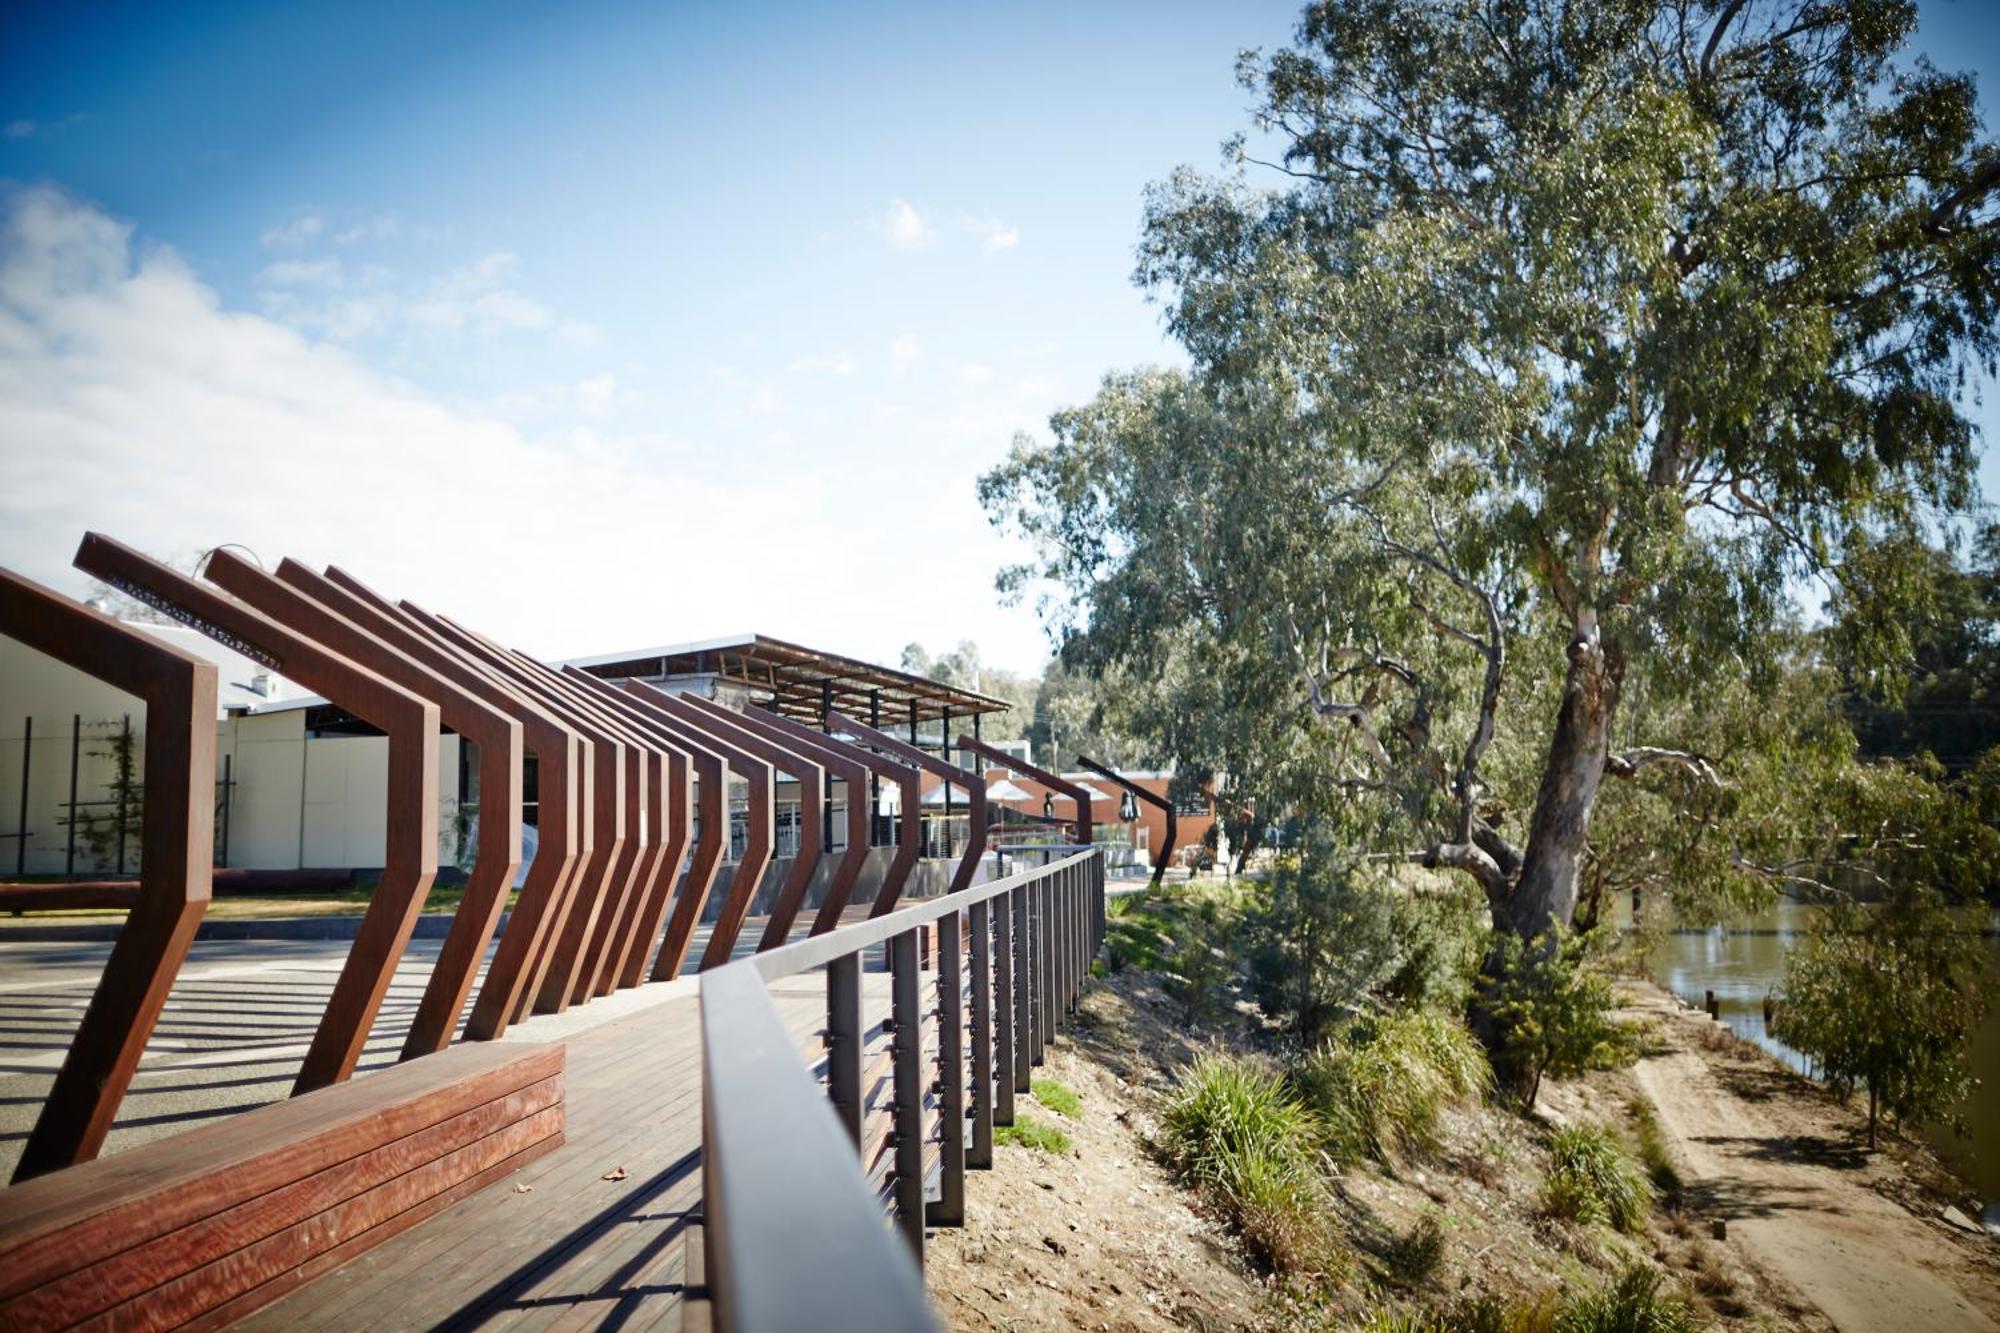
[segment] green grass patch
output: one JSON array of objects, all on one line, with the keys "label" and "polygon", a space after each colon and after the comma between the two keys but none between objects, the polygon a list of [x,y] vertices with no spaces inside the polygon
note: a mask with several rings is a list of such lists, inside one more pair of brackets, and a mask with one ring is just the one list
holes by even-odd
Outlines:
[{"label": "green grass patch", "polygon": [[1552,1167],[1545,1183],[1542,1204],[1546,1213],[1586,1224],[1607,1222],[1620,1232],[1633,1232],[1643,1225],[1653,1202],[1652,1186],[1612,1130],[1602,1125],[1579,1125],[1557,1130],[1551,1141]]},{"label": "green grass patch", "polygon": [[1382,1307],[1341,1324],[1342,1333],[1692,1333],[1701,1326],[1686,1301],[1664,1283],[1661,1271],[1641,1262],[1630,1265],[1609,1285],[1548,1288],[1533,1296],[1508,1301],[1492,1296],[1464,1299],[1439,1307]]},{"label": "green grass patch", "polygon": [[1031,1080],[1031,1092],[1035,1099],[1045,1108],[1071,1119],[1077,1119],[1081,1113],[1081,1100],[1077,1093],[1055,1079],[1038,1077]]},{"label": "green grass patch", "polygon": [[996,1144],[1008,1144],[1056,1156],[1067,1156],[1071,1150],[1071,1142],[1066,1133],[1054,1126],[1041,1123],[1017,1112],[1014,1124],[995,1127],[994,1136]]},{"label": "green grass patch", "polygon": [[1207,1055],[1185,1070],[1164,1108],[1158,1149],[1183,1178],[1203,1189],[1236,1226],[1252,1259],[1277,1274],[1306,1278],[1335,1278],[1351,1268],[1351,1259],[1341,1245],[1318,1172],[1315,1148],[1319,1130],[1313,1114],[1288,1091],[1282,1074],[1248,1059]]},{"label": "green grass patch", "polygon": [[1642,1098],[1635,1097],[1628,1102],[1628,1109],[1634,1121],[1640,1160],[1657,1195],[1670,1210],[1678,1207],[1684,1191],[1684,1186],[1666,1145],[1665,1137],[1652,1104]]},{"label": "green grass patch", "polygon": [[1434,1149],[1443,1109],[1485,1091],[1492,1077],[1484,1050],[1462,1022],[1432,1009],[1403,1010],[1370,1023],[1355,1023],[1293,1067],[1287,1076],[1294,1092],[1319,1118],[1324,1149],[1337,1160],[1348,1164],[1369,1156],[1384,1160],[1407,1153]]}]

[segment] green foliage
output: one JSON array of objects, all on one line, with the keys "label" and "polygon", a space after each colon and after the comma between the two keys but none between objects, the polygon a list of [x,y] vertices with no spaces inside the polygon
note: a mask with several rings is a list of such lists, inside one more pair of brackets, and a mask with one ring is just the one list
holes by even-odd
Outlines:
[{"label": "green foliage", "polygon": [[1652,1104],[1642,1098],[1635,1097],[1626,1104],[1635,1124],[1640,1160],[1658,1197],[1670,1210],[1678,1207],[1685,1188],[1667,1146],[1664,1133]]},{"label": "green foliage", "polygon": [[1184,1179],[1203,1189],[1224,1208],[1256,1260],[1280,1274],[1335,1276],[1346,1267],[1319,1179],[1314,1146],[1319,1130],[1310,1112],[1291,1095],[1279,1073],[1245,1059],[1204,1054],[1183,1074],[1163,1109],[1159,1151]]},{"label": "green foliage", "polygon": [[[1229,772],[1239,805],[1284,813],[1331,793],[1384,811],[1362,848],[1417,855],[1477,879],[1501,926],[1528,937],[1569,921],[1593,851],[1599,803],[1645,806],[1617,847],[1647,854],[1646,873],[1699,891],[1783,880],[1822,828],[1773,781],[1737,810],[1721,797],[1736,737],[1703,736],[1702,706],[1720,689],[1751,700],[1800,666],[1801,626],[1823,583],[1835,585],[1842,668],[1857,682],[1908,664],[1903,608],[1930,596],[1915,570],[1925,542],[1971,509],[1976,458],[1963,385],[1993,370],[2000,344],[1994,175],[1972,80],[1908,61],[1915,4],[1767,0],[1711,8],[1651,0],[1588,6],[1393,5],[1387,0],[1318,0],[1288,48],[1242,62],[1258,142],[1275,142],[1278,162],[1259,163],[1233,140],[1228,176],[1177,175],[1150,194],[1137,278],[1163,305],[1190,369],[1117,374],[981,480],[981,503],[1036,553],[1002,585],[1040,592],[1076,669],[1125,675],[1133,734],[1188,771]],[[1748,757],[1755,776],[1782,772],[1781,741]],[[1778,854],[1730,855],[1750,835]]]},{"label": "green foliage", "polygon": [[1071,1150],[1071,1142],[1067,1134],[1054,1126],[1037,1121],[1017,1111],[1014,1124],[994,1127],[995,1143],[1008,1144],[1055,1156],[1067,1156]]},{"label": "green foliage", "polygon": [[1046,1108],[1070,1119],[1077,1119],[1081,1112],[1081,1100],[1075,1092],[1055,1079],[1042,1077],[1031,1078],[1030,1088],[1035,1099]]},{"label": "green foliage", "polygon": [[1212,900],[1196,903],[1186,920],[1174,952],[1167,962],[1163,989],[1181,1006],[1184,1020],[1191,1024],[1209,1019],[1219,1011],[1223,990],[1234,970],[1222,946],[1227,939],[1224,914]]},{"label": "green foliage", "polygon": [[1384,1254],[1389,1277],[1395,1285],[1408,1289],[1414,1289],[1429,1281],[1442,1265],[1446,1249],[1446,1239],[1442,1225],[1434,1214],[1426,1213],[1407,1231],[1392,1238]]},{"label": "green foliage", "polygon": [[1662,1273],[1640,1262],[1628,1266],[1613,1283],[1598,1288],[1566,1291],[1545,1290],[1537,1296],[1506,1303],[1492,1296],[1462,1300],[1436,1308],[1381,1308],[1342,1326],[1346,1333],[1692,1333],[1701,1326],[1686,1303],[1670,1291],[1662,1291]]},{"label": "green foliage", "polygon": [[[93,758],[112,760],[113,778],[107,783],[101,807],[70,809],[69,816],[97,868],[121,871],[136,869],[142,841],[144,790],[140,768],[139,735],[126,724],[107,721],[89,724],[91,730],[103,733],[103,747],[88,751]],[[117,864],[122,843],[124,864]]]},{"label": "green foliage", "polygon": [[1524,941],[1506,932],[1495,932],[1488,975],[1482,982],[1482,1005],[1499,1033],[1499,1060],[1511,1085],[1520,1088],[1525,1106],[1533,1108],[1544,1075],[1569,1076],[1591,1068],[1612,1067],[1629,1057],[1631,1036],[1609,1017],[1614,1000],[1609,979],[1590,957],[1591,941],[1557,927],[1536,941]]},{"label": "green foliage", "polygon": [[1556,1321],[1555,1333],[1690,1333],[1701,1326],[1686,1302],[1671,1291],[1662,1291],[1663,1276],[1659,1270],[1640,1262],[1629,1265],[1612,1285],[1566,1299]]},{"label": "green foliage", "polygon": [[1492,1081],[1485,1053],[1471,1033],[1457,1019],[1431,1010],[1403,1010],[1370,1022],[1356,1022],[1293,1066],[1287,1080],[1319,1120],[1322,1148],[1335,1160],[1348,1164],[1367,1156],[1383,1159],[1434,1149],[1443,1108],[1481,1093]]},{"label": "green foliage", "polygon": [[1634,1232],[1644,1225],[1653,1201],[1651,1186],[1613,1131],[1603,1125],[1577,1125],[1558,1130],[1551,1139],[1552,1164],[1544,1186],[1543,1209],[1549,1214],[1585,1224],[1607,1222],[1620,1232]]},{"label": "green foliage", "polygon": [[1786,975],[1773,1026],[1774,1035],[1814,1058],[1819,1073],[1844,1094],[1865,1085],[1869,1093],[1869,1145],[1875,1146],[1878,1120],[1883,1109],[1908,1123],[1949,1119],[1974,1082],[1966,1054],[1967,1041],[1985,1012],[1991,969],[1975,923],[1946,908],[1937,893],[1912,889],[1870,908],[1839,900],[1818,913],[1806,938],[1788,954]]},{"label": "green foliage", "polygon": [[1197,1184],[1230,1188],[1246,1163],[1255,1161],[1257,1170],[1278,1169],[1307,1173],[1311,1168],[1319,1127],[1311,1111],[1294,1096],[1281,1074],[1249,1059],[1203,1054],[1184,1072],[1163,1108],[1160,1148],[1167,1161],[1184,1177]]},{"label": "green foliage", "polygon": [[1254,1263],[1284,1276],[1339,1279],[1350,1266],[1350,1258],[1342,1245],[1329,1204],[1317,1175],[1276,1154],[1253,1150],[1235,1163],[1228,1183],[1210,1191],[1228,1211]]}]

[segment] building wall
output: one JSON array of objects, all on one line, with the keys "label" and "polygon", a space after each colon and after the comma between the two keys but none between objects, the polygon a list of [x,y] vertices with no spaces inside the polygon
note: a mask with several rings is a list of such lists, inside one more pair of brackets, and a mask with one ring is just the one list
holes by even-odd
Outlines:
[{"label": "building wall", "polygon": [[[218,859],[227,867],[271,870],[380,868],[386,843],[387,739],[381,737],[305,736],[303,708],[263,714],[241,714],[218,721],[217,780],[227,771],[231,783],[226,836],[219,812],[216,836]],[[66,868],[72,719],[81,717],[76,794],[79,803],[110,798],[117,768],[110,746],[126,715],[131,717],[136,757],[143,766],[144,708],[139,700],[13,640],[0,636],[0,833],[19,832],[24,720],[33,717],[26,827],[32,834],[20,867],[26,875],[62,874]],[[439,737],[438,786],[441,864],[455,861],[459,736]],[[116,874],[112,859],[96,860],[80,834],[74,868],[81,874]],[[16,873],[15,839],[0,840],[0,878]],[[137,842],[132,838],[125,870],[136,872]],[[114,806],[89,807],[109,821]]]},{"label": "building wall", "polygon": [[[0,637],[0,834],[20,833],[23,752],[29,750],[27,830],[34,835],[26,842],[23,872],[29,875],[63,873],[68,839],[65,804],[68,800],[73,719],[80,718],[76,798],[80,802],[106,799],[116,775],[116,761],[107,753],[127,714],[131,719],[138,763],[143,764],[144,706],[141,700],[11,639]],[[16,839],[0,840],[0,875],[12,876],[16,867]],[[76,869],[87,874],[98,870],[79,835]],[[93,813],[114,818],[113,807],[93,807]],[[23,741],[31,717],[32,743]]]}]

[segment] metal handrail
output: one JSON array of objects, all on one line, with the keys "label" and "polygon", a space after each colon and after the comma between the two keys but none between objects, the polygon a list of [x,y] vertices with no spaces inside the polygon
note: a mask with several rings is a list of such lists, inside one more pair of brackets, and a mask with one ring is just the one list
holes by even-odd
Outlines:
[{"label": "metal handrail", "polygon": [[882,917],[858,922],[821,936],[810,937],[735,961],[726,968],[702,975],[704,985],[710,977],[732,968],[753,967],[767,984],[817,968],[840,956],[854,954],[947,915],[963,912],[975,903],[987,902],[1057,871],[1085,864],[1094,853],[1094,849],[1076,848],[1076,854],[1061,861],[1027,870],[955,893],[924,900]]},{"label": "metal handrail", "polygon": [[[835,1310],[841,1326],[915,1330],[936,1327],[923,1292],[920,1261],[924,1214],[919,1121],[921,1022],[917,1017],[917,937],[922,928],[938,923],[939,1068],[958,1070],[942,1080],[944,1127],[956,1116],[955,1169],[988,1165],[996,1100],[1002,1124],[1011,1116],[1012,1092],[1077,994],[1103,929],[1095,914],[1101,855],[1081,847],[1071,857],[738,960],[701,974],[704,1141],[704,1254],[707,1284],[718,1328],[823,1332]],[[888,946],[893,977],[891,1030],[896,1044],[896,1206],[908,1244],[897,1243],[858,1160],[859,1087],[842,1085],[833,1048],[839,1041],[847,1068],[859,1072],[860,957],[882,944]],[[821,1091],[767,990],[767,984],[823,967],[828,970],[829,1091]],[[990,1088],[973,1087],[976,1163],[965,1150],[960,1009],[961,922],[972,923],[973,1063],[995,1075]]]}]

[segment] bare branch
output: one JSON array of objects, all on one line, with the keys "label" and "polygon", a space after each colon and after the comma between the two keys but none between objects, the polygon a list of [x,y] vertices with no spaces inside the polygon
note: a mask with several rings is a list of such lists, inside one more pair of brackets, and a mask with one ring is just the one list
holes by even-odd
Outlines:
[{"label": "bare branch", "polygon": [[1610,775],[1626,779],[1634,778],[1645,768],[1658,764],[1674,764],[1686,770],[1712,789],[1720,791],[1723,785],[1717,772],[1706,758],[1696,753],[1657,747],[1638,747],[1606,757],[1606,770]]}]

